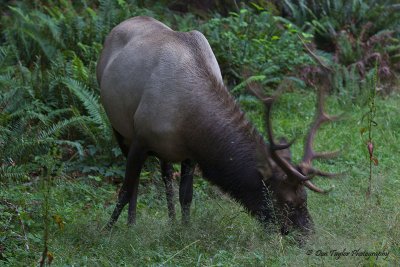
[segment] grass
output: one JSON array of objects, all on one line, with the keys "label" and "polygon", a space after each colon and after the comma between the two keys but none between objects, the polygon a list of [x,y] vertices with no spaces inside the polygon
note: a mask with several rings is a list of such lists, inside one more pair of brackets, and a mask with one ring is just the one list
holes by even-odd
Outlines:
[{"label": "grass", "polygon": [[[331,150],[342,148],[342,154],[336,159],[315,164],[323,170],[335,172],[346,172],[342,177],[334,180],[316,178],[314,183],[323,188],[336,187],[328,196],[309,192],[308,205],[316,226],[316,232],[303,248],[297,245],[292,235],[284,237],[275,232],[264,232],[261,226],[238,205],[200,177],[196,177],[191,222],[190,226],[184,228],[179,221],[171,223],[168,218],[163,184],[157,171],[150,173],[139,187],[138,223],[129,229],[126,225],[126,210],[114,229],[110,232],[102,230],[112,211],[117,194],[117,187],[109,183],[87,178],[55,177],[52,182],[50,198],[50,211],[51,217],[49,250],[54,257],[53,266],[142,266],[147,265],[192,266],[400,266],[400,178],[400,173],[397,167],[400,135],[400,124],[398,117],[400,110],[400,95],[394,95],[386,99],[378,96],[376,120],[378,124],[372,131],[379,165],[373,168],[372,195],[368,200],[365,194],[368,186],[369,162],[368,151],[360,133],[363,123],[361,119],[367,110],[342,98],[330,97],[327,106],[331,113],[345,113],[344,120],[323,127],[316,138],[316,150]],[[43,196],[40,177],[27,184],[9,185],[1,190],[0,199],[6,199],[17,206],[26,229],[24,234],[12,209],[0,202],[1,223],[12,221],[0,238],[0,247],[3,251],[0,263],[11,266],[28,266],[37,265],[42,249],[41,203]],[[302,135],[313,116],[315,94],[307,90],[283,94],[274,108],[273,119],[276,134],[291,137]],[[260,128],[263,122],[261,106],[255,102],[240,100],[251,120]],[[389,252],[388,256],[377,257],[351,256],[353,250],[373,252]],[[302,156],[302,141],[300,137],[293,148],[294,157],[297,162]],[[339,257],[331,256],[333,250],[351,254]],[[28,252],[24,246],[23,235],[27,236],[30,248]],[[178,187],[175,183],[176,197]],[[179,211],[177,198],[176,205]]]}]

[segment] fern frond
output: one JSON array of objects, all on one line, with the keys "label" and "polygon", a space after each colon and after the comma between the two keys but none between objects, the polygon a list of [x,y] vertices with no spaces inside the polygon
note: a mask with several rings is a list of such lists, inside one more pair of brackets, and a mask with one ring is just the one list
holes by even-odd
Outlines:
[{"label": "fern frond", "polygon": [[82,61],[78,56],[74,55],[74,57],[72,61],[72,67],[74,71],[75,77],[80,80],[87,81],[89,77],[88,69],[86,67]]},{"label": "fern frond", "polygon": [[111,126],[110,126],[106,115],[103,107],[99,102],[99,98],[94,95],[85,85],[78,81],[74,79],[70,78],[64,78],[63,82],[74,94],[81,101],[88,113],[92,121],[102,130],[103,134],[103,138],[107,140],[111,140],[112,133]]},{"label": "fern frond", "polygon": [[61,38],[61,30],[57,20],[53,17],[51,17],[37,10],[32,11],[32,16],[38,18],[39,22],[38,22],[43,28],[47,28],[50,33],[51,33],[52,41],[57,43],[58,44],[62,45]]},{"label": "fern frond", "polygon": [[37,10],[36,13],[37,18],[34,17],[35,12],[25,13],[21,8],[9,6],[9,9],[16,17],[15,21],[16,25],[6,31],[6,36],[10,39],[12,43],[18,44],[19,48],[22,45],[23,50],[28,58],[23,60],[26,60],[30,61],[36,58],[37,47],[34,44],[38,45],[42,53],[50,60],[58,53],[57,43],[57,39],[49,38],[46,34],[48,26],[50,26],[51,30],[56,34],[57,31],[54,22],[50,22],[50,19],[44,20],[45,15],[37,16],[38,12]]},{"label": "fern frond", "polygon": [[23,166],[17,166],[19,165],[13,166],[9,166],[3,165],[5,166],[0,166],[0,181],[2,182],[6,182],[6,180],[11,180],[9,179],[15,180],[19,179],[24,178],[27,176],[27,172],[24,170]]},{"label": "fern frond", "polygon": [[72,109],[70,108],[62,108],[60,109],[56,109],[51,111],[46,115],[50,118],[48,119],[54,119],[58,117],[68,113],[72,113]]},{"label": "fern frond", "polygon": [[[84,117],[86,118],[85,121],[80,123],[80,127],[77,129],[84,135],[88,136],[93,142],[97,147],[99,144],[99,140],[98,136],[92,129],[89,124],[93,124],[93,121],[88,117]],[[73,108],[72,111],[75,117],[76,116],[82,116],[76,108]]]},{"label": "fern frond", "polygon": [[41,130],[38,135],[38,140],[45,140],[50,137],[54,137],[58,134],[62,133],[62,131],[78,123],[83,121],[85,119],[82,117],[71,117],[73,118],[63,120],[46,128],[46,129]]}]

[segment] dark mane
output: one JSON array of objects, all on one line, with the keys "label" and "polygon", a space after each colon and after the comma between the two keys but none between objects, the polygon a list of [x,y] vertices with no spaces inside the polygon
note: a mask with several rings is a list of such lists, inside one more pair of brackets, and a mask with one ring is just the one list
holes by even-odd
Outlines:
[{"label": "dark mane", "polygon": [[191,155],[198,163],[206,179],[215,184],[239,202],[253,214],[265,216],[265,195],[262,175],[259,170],[260,159],[258,155],[265,155],[267,150],[263,138],[246,117],[235,100],[226,87],[215,75],[209,67],[206,56],[199,45],[194,33],[177,33],[180,42],[191,50],[191,63],[198,67],[191,70],[193,85],[194,90],[190,93],[196,96],[196,107],[191,107],[193,114],[188,116],[187,125],[189,129],[186,143],[191,145]]},{"label": "dark mane", "polygon": [[209,77],[212,86],[208,89],[207,93],[211,93],[212,97],[216,99],[221,102],[221,108],[225,111],[227,116],[231,119],[231,123],[240,130],[243,134],[247,135],[250,139],[258,144],[264,144],[264,139],[258,131],[247,118],[245,114],[240,107],[232,95],[228,92],[228,88],[223,84],[216,80],[213,76],[209,75]]},{"label": "dark mane", "polygon": [[[203,101],[214,102],[207,107],[213,107],[213,110],[199,110],[202,112],[207,113],[192,119],[194,120],[190,123],[193,131],[191,137],[197,139],[193,146],[192,151],[194,157],[198,162],[205,178],[218,186],[247,208],[252,214],[262,214],[261,210],[265,208],[264,202],[265,202],[264,188],[261,175],[258,168],[257,150],[266,146],[262,137],[245,116],[234,99],[228,92],[226,87],[214,79],[210,79],[212,86],[207,87],[201,92],[202,96],[199,96]],[[203,136],[210,137],[205,141]]]}]

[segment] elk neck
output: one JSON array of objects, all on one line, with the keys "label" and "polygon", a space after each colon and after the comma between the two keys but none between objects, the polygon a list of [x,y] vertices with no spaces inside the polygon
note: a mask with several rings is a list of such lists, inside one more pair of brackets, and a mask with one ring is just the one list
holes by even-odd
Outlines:
[{"label": "elk neck", "polygon": [[192,156],[198,163],[206,179],[215,184],[241,204],[253,215],[267,221],[270,216],[266,205],[268,201],[266,197],[265,186],[260,170],[260,165],[268,165],[268,159],[265,153],[268,149],[262,137],[247,119],[224,85],[214,80],[210,86],[196,91],[196,111],[187,124],[188,138],[191,144],[190,148]]}]

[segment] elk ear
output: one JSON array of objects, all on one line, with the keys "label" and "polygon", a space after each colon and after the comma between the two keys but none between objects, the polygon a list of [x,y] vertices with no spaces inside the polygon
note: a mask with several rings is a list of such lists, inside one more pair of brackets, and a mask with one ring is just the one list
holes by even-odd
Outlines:
[{"label": "elk ear", "polygon": [[272,172],[270,167],[269,169],[269,167],[265,165],[261,166],[261,165],[257,167],[259,168],[257,168],[262,177],[263,181],[266,181],[272,177]]}]

